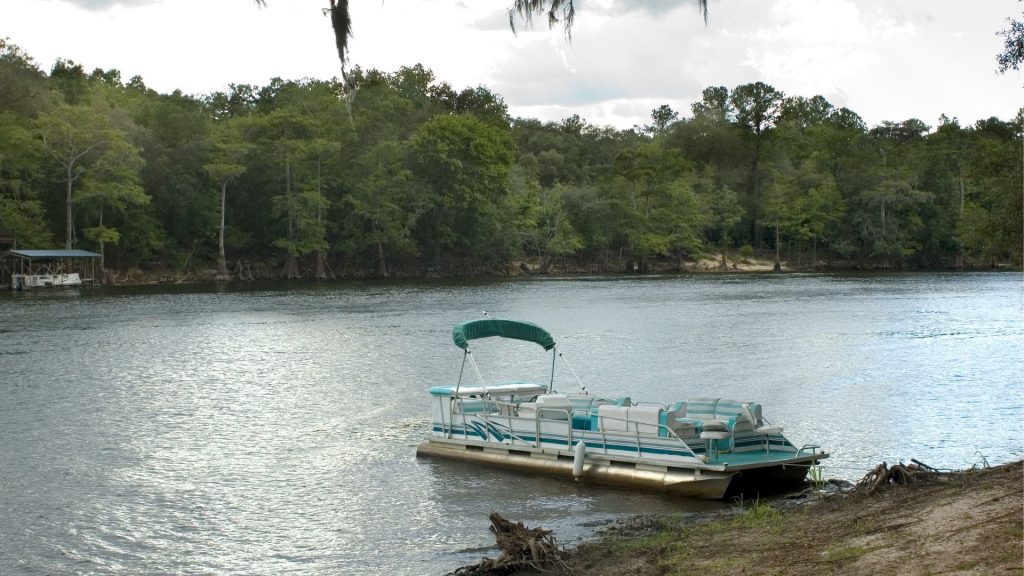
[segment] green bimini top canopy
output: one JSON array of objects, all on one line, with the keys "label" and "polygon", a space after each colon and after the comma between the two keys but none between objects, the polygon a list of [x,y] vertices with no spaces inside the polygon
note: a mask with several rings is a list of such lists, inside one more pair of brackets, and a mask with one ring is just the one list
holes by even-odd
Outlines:
[{"label": "green bimini top canopy", "polygon": [[471,340],[497,336],[504,338],[523,340],[541,345],[546,350],[550,350],[555,347],[555,342],[552,336],[544,329],[532,323],[512,320],[492,319],[484,319],[460,323],[453,328],[453,339],[456,345],[463,349],[468,349],[469,341]]}]

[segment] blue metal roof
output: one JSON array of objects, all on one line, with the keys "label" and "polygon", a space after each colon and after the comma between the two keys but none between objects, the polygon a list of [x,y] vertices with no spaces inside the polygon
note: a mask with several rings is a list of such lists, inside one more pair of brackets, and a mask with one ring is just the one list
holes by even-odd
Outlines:
[{"label": "blue metal roof", "polygon": [[83,250],[66,250],[60,249],[38,250],[22,250],[11,250],[9,253],[16,256],[32,259],[50,259],[73,258],[100,258],[100,254]]}]

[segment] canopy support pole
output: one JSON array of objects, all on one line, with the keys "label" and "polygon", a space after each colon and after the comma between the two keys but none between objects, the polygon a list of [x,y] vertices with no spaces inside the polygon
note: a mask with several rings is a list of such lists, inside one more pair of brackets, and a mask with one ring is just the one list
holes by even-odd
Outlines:
[{"label": "canopy support pole", "polygon": [[469,353],[468,350],[464,350],[464,356],[457,383],[455,392],[456,396],[457,396],[463,377],[465,367],[466,363],[466,359]]}]

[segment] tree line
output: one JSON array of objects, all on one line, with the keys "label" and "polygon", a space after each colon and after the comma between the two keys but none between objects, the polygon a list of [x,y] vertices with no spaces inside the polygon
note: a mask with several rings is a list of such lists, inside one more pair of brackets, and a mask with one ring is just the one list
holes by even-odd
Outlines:
[{"label": "tree line", "polygon": [[0,39],[0,236],[15,237],[19,248],[63,246],[97,250],[108,269],[217,270],[218,278],[255,275],[288,277],[469,275],[551,270],[636,271],[683,269],[700,256],[762,252],[796,267],[848,266],[882,268],[1022,265],[1022,129],[1024,110],[1009,122],[994,117],[967,127],[943,115],[934,128],[915,118],[868,127],[856,113],[820,97],[789,96],[760,81],[735,87],[708,87],[686,116],[664,105],[652,111],[650,124],[625,130],[596,126],[575,115],[557,123],[511,117],[501,96],[483,87],[455,89],[418,64],[390,72],[353,68],[343,89],[339,80],[272,80],[266,85],[231,84],[228,90],[200,96],[153,91],[137,76],[125,81],[117,70],[87,70],[70,60],[57,60],[47,74],[18,46]]}]

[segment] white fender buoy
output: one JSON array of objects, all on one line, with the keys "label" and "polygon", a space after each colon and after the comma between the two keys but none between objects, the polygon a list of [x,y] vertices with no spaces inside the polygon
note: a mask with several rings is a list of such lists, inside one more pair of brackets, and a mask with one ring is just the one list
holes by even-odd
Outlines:
[{"label": "white fender buoy", "polygon": [[573,475],[575,479],[579,479],[582,475],[585,455],[586,451],[586,444],[581,439],[575,446],[573,464]]}]

